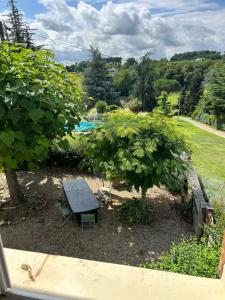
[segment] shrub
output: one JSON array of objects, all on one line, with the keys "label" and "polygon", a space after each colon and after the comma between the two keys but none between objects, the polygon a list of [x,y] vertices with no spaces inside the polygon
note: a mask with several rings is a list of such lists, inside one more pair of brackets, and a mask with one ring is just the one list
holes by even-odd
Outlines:
[{"label": "shrub", "polygon": [[171,116],[172,114],[172,110],[170,102],[168,100],[168,93],[164,91],[163,90],[157,100],[157,104],[160,110],[163,114],[167,116]]},{"label": "shrub", "polygon": [[144,224],[146,225],[151,223],[153,219],[153,212],[145,209],[145,208],[142,201],[138,200],[131,200],[129,201],[124,201],[120,207],[119,209],[120,217],[121,221],[132,225],[137,224]]},{"label": "shrub", "polygon": [[98,113],[101,113],[99,114],[106,112],[107,108],[107,104],[103,101],[98,101],[95,106]]},{"label": "shrub", "polygon": [[126,110],[118,110],[106,115],[105,125],[95,130],[89,135],[84,137],[86,159],[86,163],[98,172],[102,172],[108,180],[113,180],[118,179],[125,182],[129,189],[134,188],[138,191],[142,191],[142,200],[147,206],[146,191],[155,185],[159,187],[164,186],[170,190],[181,190],[185,183],[185,179],[189,168],[189,163],[182,159],[183,152],[189,152],[190,148],[188,143],[185,141],[183,136],[178,133],[174,126],[173,120],[167,118],[161,114],[155,113],[148,114],[144,113],[138,115]]},{"label": "shrub", "polygon": [[115,104],[114,104],[107,106],[107,111],[111,112],[112,111],[119,109],[119,106]]},{"label": "shrub", "polygon": [[190,275],[203,277],[218,278],[218,267],[221,247],[218,243],[213,240],[209,242],[205,237],[198,241],[197,237],[191,237],[186,239],[184,237],[179,243],[173,242],[170,251],[169,251],[160,257],[160,261],[155,263],[146,263],[141,265],[141,267],[146,268],[167,271]]},{"label": "shrub", "polygon": [[133,98],[130,102],[129,100],[128,107],[133,113],[137,113],[141,111],[142,111],[142,102],[136,98],[134,100]]},{"label": "shrub", "polygon": [[215,225],[211,226],[210,225],[204,227],[205,236],[198,240],[197,237],[184,238],[179,242],[173,242],[170,250],[161,256],[158,262],[152,263],[145,263],[140,266],[146,268],[167,271],[202,277],[217,278],[219,277],[218,270],[223,235],[225,228],[225,203],[222,199],[221,201],[213,201],[214,211],[214,215]]},{"label": "shrub", "polygon": [[49,153],[48,157],[42,164],[49,166],[74,167],[73,168],[79,167],[80,161],[84,158],[83,153],[83,148],[82,139],[78,136],[74,137],[76,138],[67,137],[66,139],[67,143],[66,147],[60,147],[57,142],[53,144]]}]

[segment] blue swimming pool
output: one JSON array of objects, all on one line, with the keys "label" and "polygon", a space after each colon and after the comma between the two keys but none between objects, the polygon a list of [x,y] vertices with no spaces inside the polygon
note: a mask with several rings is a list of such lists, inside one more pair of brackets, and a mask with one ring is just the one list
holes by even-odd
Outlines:
[{"label": "blue swimming pool", "polygon": [[75,127],[75,131],[78,132],[84,132],[89,131],[96,128],[97,126],[96,122],[81,121],[78,126],[77,124]]}]

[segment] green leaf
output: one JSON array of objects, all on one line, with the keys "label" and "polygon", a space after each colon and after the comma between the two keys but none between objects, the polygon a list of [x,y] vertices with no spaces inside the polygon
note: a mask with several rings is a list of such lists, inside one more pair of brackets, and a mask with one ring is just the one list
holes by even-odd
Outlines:
[{"label": "green leaf", "polygon": [[17,163],[15,159],[14,159],[9,155],[7,155],[4,159],[5,164],[9,167],[13,169],[15,169],[17,167]]},{"label": "green leaf", "polygon": [[5,114],[5,109],[2,104],[1,106],[0,104],[0,121]]},{"label": "green leaf", "polygon": [[135,155],[133,156],[138,156],[136,157],[140,158],[144,157],[145,153],[143,149],[141,148],[139,148],[135,150],[133,154]]},{"label": "green leaf", "polygon": [[57,144],[58,146],[64,150],[68,150],[69,146],[68,140],[63,139],[65,140],[60,140]]},{"label": "green leaf", "polygon": [[10,147],[13,143],[15,139],[15,133],[12,131],[3,131],[1,132],[0,133],[0,140],[2,140],[2,141],[6,146]]},{"label": "green leaf", "polygon": [[38,108],[31,110],[28,115],[29,115],[31,119],[32,119],[34,123],[36,123],[42,118],[44,114],[42,110]]},{"label": "green leaf", "polygon": [[17,124],[21,116],[21,113],[18,111],[9,111],[7,115],[10,120],[11,120],[14,125]]}]

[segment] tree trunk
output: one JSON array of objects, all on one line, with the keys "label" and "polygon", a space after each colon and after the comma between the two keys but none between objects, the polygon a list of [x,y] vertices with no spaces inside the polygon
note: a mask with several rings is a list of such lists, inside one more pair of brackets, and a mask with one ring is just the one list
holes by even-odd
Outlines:
[{"label": "tree trunk", "polygon": [[16,203],[20,203],[25,201],[24,196],[20,187],[19,183],[17,179],[16,171],[10,168],[6,167],[5,169],[5,173],[8,186],[9,190],[10,197],[13,202]]},{"label": "tree trunk", "polygon": [[143,204],[145,209],[147,209],[148,205],[146,204],[148,204],[146,196],[147,190],[142,188],[142,198]]}]

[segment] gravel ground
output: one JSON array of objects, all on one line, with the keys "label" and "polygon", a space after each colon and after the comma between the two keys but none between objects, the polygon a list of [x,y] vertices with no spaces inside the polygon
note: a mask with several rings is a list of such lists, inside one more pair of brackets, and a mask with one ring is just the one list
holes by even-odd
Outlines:
[{"label": "gravel ground", "polygon": [[[141,263],[157,260],[161,252],[169,249],[172,241],[177,241],[183,235],[187,236],[192,233],[192,226],[184,221],[179,214],[174,208],[174,203],[180,201],[179,197],[175,197],[163,189],[154,188],[148,191],[148,195],[150,203],[155,213],[155,218],[151,225],[138,225],[130,227],[121,223],[118,214],[118,204],[123,200],[128,200],[134,197],[141,197],[137,192],[129,192],[112,189],[111,194],[112,204],[104,206],[99,212],[99,220],[95,232],[88,230],[82,233],[80,226],[67,222],[63,228],[60,213],[54,204],[59,200],[63,200],[62,188],[62,181],[65,179],[83,176],[95,194],[102,185],[102,181],[98,178],[79,173],[75,170],[70,170],[54,169],[50,169],[43,169],[36,173],[26,172],[19,172],[18,177],[27,199],[27,203],[19,207],[14,210],[0,211],[0,220],[9,221],[9,225],[4,225],[0,227],[3,242],[5,247],[41,252],[51,254],[69,256],[92,260],[131,265],[135,266]],[[0,183],[4,184],[5,178],[1,174]],[[7,197],[7,188],[5,191],[5,197]],[[5,205],[10,207],[10,201]]]}]

